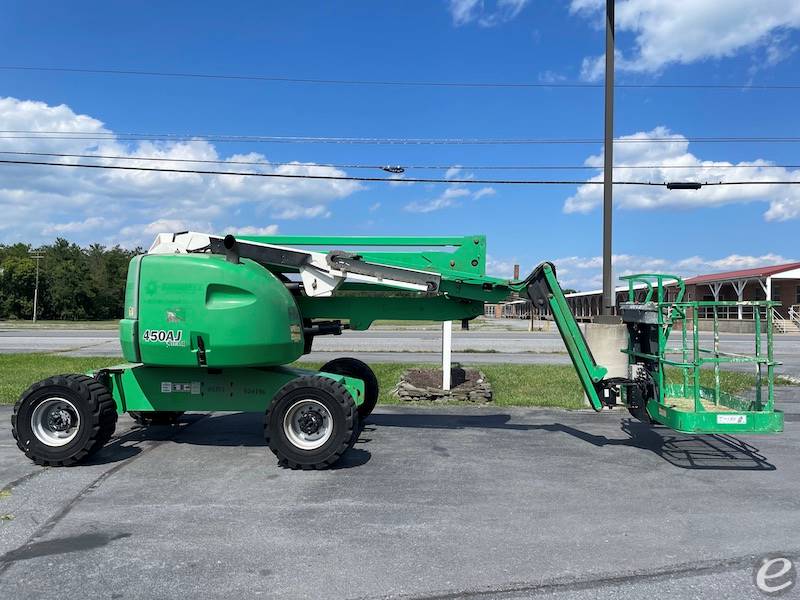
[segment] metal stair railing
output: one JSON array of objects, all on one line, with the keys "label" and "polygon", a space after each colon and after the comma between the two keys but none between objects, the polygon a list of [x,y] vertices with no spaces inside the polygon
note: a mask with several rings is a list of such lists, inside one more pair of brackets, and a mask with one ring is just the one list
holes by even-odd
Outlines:
[{"label": "metal stair railing", "polygon": [[781,333],[800,332],[800,324],[796,317],[800,316],[800,311],[792,309],[800,308],[798,305],[793,305],[789,310],[789,317],[788,319],[784,317],[774,308],[772,308],[773,325],[776,332]]},{"label": "metal stair railing", "polygon": [[789,318],[795,325],[800,330],[800,304],[790,305],[788,312]]}]

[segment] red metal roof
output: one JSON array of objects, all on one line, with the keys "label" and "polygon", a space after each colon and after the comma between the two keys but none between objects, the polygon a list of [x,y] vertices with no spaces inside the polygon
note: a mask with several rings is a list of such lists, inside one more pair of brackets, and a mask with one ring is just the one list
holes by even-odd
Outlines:
[{"label": "red metal roof", "polygon": [[766,266],[754,268],[702,275],[696,276],[685,280],[686,285],[708,283],[714,281],[768,277],[789,270],[800,268],[800,262],[795,262],[780,265]]}]

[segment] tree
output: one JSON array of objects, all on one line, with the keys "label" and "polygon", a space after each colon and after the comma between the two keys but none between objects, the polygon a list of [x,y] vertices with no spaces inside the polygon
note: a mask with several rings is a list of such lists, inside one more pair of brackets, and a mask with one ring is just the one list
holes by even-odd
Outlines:
[{"label": "tree", "polygon": [[27,255],[20,256],[15,253],[4,259],[0,264],[2,271],[0,275],[0,316],[28,319],[32,318],[34,287],[35,289],[35,261]]},{"label": "tree", "polygon": [[[118,246],[108,249],[99,244],[92,244],[86,249],[59,237],[53,244],[43,246],[35,250],[43,255],[40,266],[38,318],[64,320],[89,319],[93,320],[121,318],[124,304],[124,295],[128,264],[132,257],[142,252],[140,247],[130,251]],[[8,246],[0,245],[0,318],[31,319],[36,265],[30,256],[32,249],[28,244],[15,244]]]}]

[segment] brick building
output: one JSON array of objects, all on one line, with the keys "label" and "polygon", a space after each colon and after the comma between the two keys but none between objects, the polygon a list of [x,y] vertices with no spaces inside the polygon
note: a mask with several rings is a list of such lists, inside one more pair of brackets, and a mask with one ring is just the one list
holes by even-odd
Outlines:
[{"label": "brick building", "polygon": [[[686,300],[713,301],[739,301],[772,299],[782,304],[774,310],[775,326],[777,332],[800,333],[800,262],[695,276],[684,280],[686,287]],[[602,305],[602,290],[567,294],[567,300],[578,320],[588,321],[600,313]],[[720,308],[718,314],[721,321],[721,329],[728,331],[753,332],[753,310],[745,306]],[[628,300],[628,287],[617,287],[617,304]],[[677,287],[673,286],[668,291],[668,299],[674,299]],[[638,294],[644,294],[644,286],[638,286]],[[701,328],[703,320],[711,316],[701,313]]]}]

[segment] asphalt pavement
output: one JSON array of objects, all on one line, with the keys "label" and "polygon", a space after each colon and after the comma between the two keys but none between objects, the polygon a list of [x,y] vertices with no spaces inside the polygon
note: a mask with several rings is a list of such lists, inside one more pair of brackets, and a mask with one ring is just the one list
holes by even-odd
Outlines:
[{"label": "asphalt pavement", "polygon": [[261,415],[221,413],[187,415],[179,427],[136,428],[127,416],[121,417],[116,437],[88,464],[70,468],[39,468],[27,461],[11,440],[8,407],[0,407],[0,486],[7,492],[0,501],[0,598],[31,599],[66,598],[417,598],[624,598],[628,599],[757,598],[751,572],[762,554],[778,552],[793,560],[800,558],[800,390],[782,386],[777,404],[788,412],[785,433],[772,436],[689,436],[640,424],[619,411],[600,413],[490,407],[380,407],[368,422],[357,444],[334,469],[315,473],[281,470],[263,443]]}]

